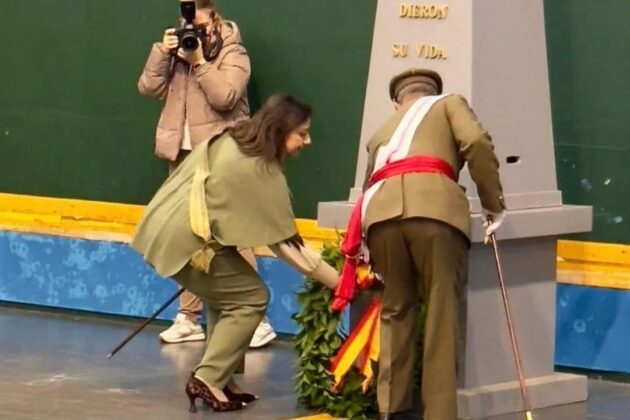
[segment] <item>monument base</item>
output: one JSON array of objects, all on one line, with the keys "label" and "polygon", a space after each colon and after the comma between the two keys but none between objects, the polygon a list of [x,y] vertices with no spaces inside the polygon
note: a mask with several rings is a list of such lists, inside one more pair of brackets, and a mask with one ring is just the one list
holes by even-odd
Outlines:
[{"label": "monument base", "polygon": [[[558,235],[591,230],[592,207],[561,205],[551,207],[533,208],[509,211],[504,224],[498,232],[500,259],[510,302],[510,309],[517,338],[524,374],[528,384],[531,403],[534,409],[551,407],[585,401],[587,397],[586,377],[554,373],[556,293],[556,255]],[[472,213],[472,245],[470,251],[466,305],[466,324],[461,326],[465,333],[463,352],[464,356],[459,375],[459,410],[461,418],[484,419],[490,416],[519,412],[523,408],[513,358],[501,292],[499,286],[492,248],[483,244],[482,214]],[[319,203],[319,223],[328,227],[343,226],[352,206],[347,202]],[[359,299],[351,304],[350,325],[356,324],[359,315],[363,310],[363,304]]]},{"label": "monument base", "polygon": [[[458,411],[460,419],[483,419],[493,416],[523,411],[523,405],[518,381],[508,382],[458,390]],[[583,376],[560,373],[526,380],[530,402],[533,410],[582,402],[587,400],[587,378]],[[577,411],[583,411],[582,415],[577,414],[571,419],[586,419],[586,406],[576,406]]]},{"label": "monument base", "polygon": [[[515,210],[508,210],[506,221],[502,227],[497,232],[497,239],[502,240],[507,240],[546,236],[557,236],[587,231],[592,228],[592,208],[588,206],[570,205],[559,204],[555,206],[527,208]],[[333,202],[319,202],[318,207],[318,226],[325,228],[331,228],[345,230],[354,206],[354,202],[346,201],[337,201]],[[472,243],[483,242],[482,215],[473,208],[472,217]]]}]

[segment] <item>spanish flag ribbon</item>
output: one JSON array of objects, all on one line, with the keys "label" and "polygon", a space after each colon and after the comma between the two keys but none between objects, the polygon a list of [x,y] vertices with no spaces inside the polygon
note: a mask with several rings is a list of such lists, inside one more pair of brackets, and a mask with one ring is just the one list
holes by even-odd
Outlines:
[{"label": "spanish flag ribbon", "polygon": [[331,371],[334,377],[334,390],[338,390],[341,386],[342,381],[355,362],[359,361],[359,371],[365,378],[362,387],[365,393],[373,379],[374,374],[372,368],[371,361],[377,362],[379,357],[380,341],[380,321],[381,303],[378,298],[374,298],[370,303],[356,327],[340,349],[336,356],[331,360]]}]

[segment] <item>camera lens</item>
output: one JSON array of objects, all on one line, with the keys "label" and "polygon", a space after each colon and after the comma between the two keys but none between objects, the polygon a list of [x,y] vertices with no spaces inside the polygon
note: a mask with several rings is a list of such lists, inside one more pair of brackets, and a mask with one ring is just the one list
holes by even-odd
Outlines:
[{"label": "camera lens", "polygon": [[183,35],[181,43],[183,51],[184,50],[190,52],[195,51],[198,47],[198,40],[194,32],[188,32]]}]

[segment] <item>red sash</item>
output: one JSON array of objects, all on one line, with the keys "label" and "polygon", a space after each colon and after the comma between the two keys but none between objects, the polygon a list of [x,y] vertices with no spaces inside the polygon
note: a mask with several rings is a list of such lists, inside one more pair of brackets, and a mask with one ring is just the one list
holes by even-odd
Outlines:
[{"label": "red sash", "polygon": [[[341,252],[345,258],[340,280],[335,292],[332,308],[335,312],[343,310],[354,297],[357,280],[356,275],[360,250],[362,241],[362,210],[363,196],[361,196],[356,203],[349,221],[347,231],[341,246]],[[416,173],[434,173],[444,175],[457,183],[457,176],[450,164],[437,157],[426,155],[413,156],[387,164],[371,176],[369,183],[370,187],[380,181],[405,174]]]}]

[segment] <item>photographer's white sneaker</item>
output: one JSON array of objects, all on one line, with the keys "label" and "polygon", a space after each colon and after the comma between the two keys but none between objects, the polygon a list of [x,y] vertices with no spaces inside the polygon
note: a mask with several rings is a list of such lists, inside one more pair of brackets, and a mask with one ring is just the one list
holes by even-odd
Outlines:
[{"label": "photographer's white sneaker", "polygon": [[161,341],[165,343],[177,343],[193,341],[201,341],[205,340],[205,334],[203,329],[200,324],[196,324],[186,318],[187,317],[183,314],[178,313],[172,326],[159,335]]},{"label": "photographer's white sneaker", "polygon": [[260,348],[266,345],[276,338],[277,336],[272,327],[269,323],[265,317],[260,323],[257,328],[251,341],[249,347],[254,349],[256,348]]}]

